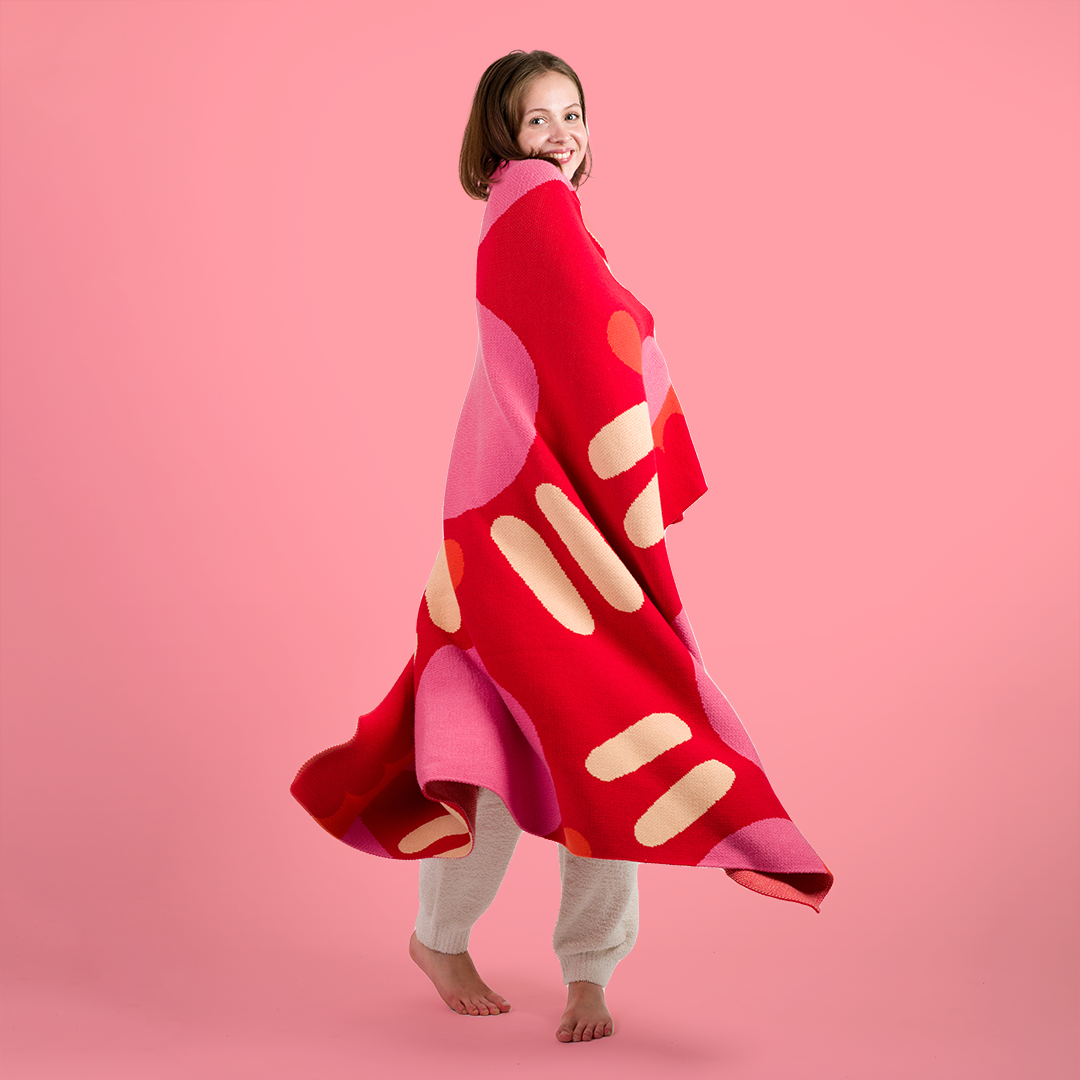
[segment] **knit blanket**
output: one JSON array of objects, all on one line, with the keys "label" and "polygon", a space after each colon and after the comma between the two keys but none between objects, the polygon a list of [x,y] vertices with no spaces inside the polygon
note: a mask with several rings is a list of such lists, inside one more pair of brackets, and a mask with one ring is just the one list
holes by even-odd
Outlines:
[{"label": "knit blanket", "polygon": [[477,263],[478,353],[452,449],[444,500],[444,537],[419,608],[415,652],[383,702],[359,719],[354,737],[306,761],[291,792],[325,830],[359,851],[395,859],[468,857],[474,840],[477,785],[499,794],[522,829],[564,845],[578,856],[724,868],[734,881],[760,893],[818,908],[833,878],[779,803],[741,721],[707,673],[673,579],[664,533],[707,488],[648,310],[612,276],[603,250],[584,225],[576,192],[553,163],[536,159],[505,164],[496,174],[482,224]]}]

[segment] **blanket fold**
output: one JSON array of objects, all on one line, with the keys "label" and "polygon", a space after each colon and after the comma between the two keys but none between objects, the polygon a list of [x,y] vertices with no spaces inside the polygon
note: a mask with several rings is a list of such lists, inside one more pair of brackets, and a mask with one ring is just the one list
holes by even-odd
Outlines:
[{"label": "blanket fold", "polygon": [[723,867],[735,882],[769,896],[819,907],[833,877],[781,807],[739,718],[706,672],[672,576],[663,534],[707,488],[648,310],[611,275],[603,250],[584,226],[576,193],[556,165],[531,159],[507,164],[495,176],[483,223],[477,261],[478,353],[451,452],[444,504],[444,536],[418,612],[416,650],[382,704],[359,719],[354,738],[309,759],[293,782],[292,793],[328,832],[361,851],[397,859],[468,856],[473,843],[477,786],[497,792],[522,828],[586,857]]}]

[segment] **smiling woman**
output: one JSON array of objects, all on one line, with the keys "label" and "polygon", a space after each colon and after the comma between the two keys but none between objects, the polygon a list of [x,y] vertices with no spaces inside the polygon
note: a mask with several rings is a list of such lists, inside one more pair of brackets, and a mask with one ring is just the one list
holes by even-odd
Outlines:
[{"label": "smiling woman", "polygon": [[576,85],[567,77],[556,71],[551,71],[529,83],[522,103],[523,113],[517,140],[523,152],[551,158],[559,165],[565,175],[571,180],[584,159],[588,145],[588,135],[584,120],[583,107],[577,97]]},{"label": "smiling woman", "polygon": [[590,154],[584,92],[572,68],[548,52],[514,52],[493,63],[480,79],[462,145],[459,176],[467,193],[486,202],[477,258],[478,355],[454,440],[444,497],[444,536],[418,613],[416,649],[384,702],[360,719],[353,740],[313,757],[299,772],[292,791],[323,827],[346,843],[370,854],[420,860],[420,907],[409,952],[448,1005],[461,1014],[492,1016],[510,1012],[510,1004],[482,981],[467,952],[472,927],[494,899],[522,829],[557,843],[563,892],[553,942],[569,993],[556,1036],[561,1042],[587,1042],[614,1034],[603,991],[638,932],[637,866],[641,862],[721,867],[738,883],[761,894],[818,908],[832,876],[784,811],[735,712],[708,677],[672,575],[664,533],[707,488],[648,310],[611,275],[603,250],[584,226],[576,189],[588,174]]},{"label": "smiling woman", "polygon": [[[555,160],[576,189],[588,176],[591,169],[591,152],[588,145],[586,99],[580,80],[568,63],[548,52],[537,50],[529,53],[515,51],[495,62],[484,72],[476,91],[463,139],[458,172],[467,194],[486,201],[495,170],[506,162],[540,156]],[[564,160],[567,149],[574,150],[570,158]]]}]

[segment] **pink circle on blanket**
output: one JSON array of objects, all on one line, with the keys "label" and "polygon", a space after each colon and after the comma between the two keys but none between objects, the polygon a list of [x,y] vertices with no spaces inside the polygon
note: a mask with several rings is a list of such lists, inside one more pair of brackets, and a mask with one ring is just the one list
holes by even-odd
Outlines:
[{"label": "pink circle on blanket", "polygon": [[751,869],[763,873],[823,873],[827,869],[794,824],[787,818],[768,818],[759,820],[736,831],[714,846],[698,865],[722,867],[726,869]]},{"label": "pink circle on blanket", "polygon": [[713,729],[729,747],[761,768],[761,762],[750,738],[733,708],[708,674],[704,666],[698,645],[684,608],[679,613],[672,622],[672,627],[689,652],[693,661],[699,695],[708,720]]},{"label": "pink circle on blanket", "polygon": [[415,691],[415,720],[416,774],[421,787],[433,781],[456,781],[482,786],[499,794],[520,826],[538,835],[546,835],[558,827],[561,817],[552,779],[532,722],[516,700],[492,680],[474,648],[466,652],[451,644],[436,650],[424,668]]},{"label": "pink circle on blanket", "polygon": [[642,343],[642,371],[649,414],[650,423],[654,422],[663,407],[671,382],[668,368],[664,357],[652,336],[647,336]]},{"label": "pink circle on blanket", "polygon": [[511,484],[523,467],[536,435],[535,421],[539,397],[538,381],[534,365],[524,345],[510,327],[478,302],[479,345],[472,377],[461,413],[450,459],[444,503],[444,518],[448,519],[484,505]]}]

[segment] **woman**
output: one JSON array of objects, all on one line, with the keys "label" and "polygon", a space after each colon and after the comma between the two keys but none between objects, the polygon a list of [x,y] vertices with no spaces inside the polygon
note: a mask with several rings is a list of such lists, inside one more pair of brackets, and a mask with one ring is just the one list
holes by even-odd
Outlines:
[{"label": "woman", "polygon": [[420,910],[409,952],[450,1007],[465,1015],[498,1015],[511,1007],[480,978],[467,952],[469,930],[494,897],[522,828],[558,843],[563,893],[554,939],[569,997],[555,1036],[563,1042],[591,1041],[614,1033],[603,990],[616,964],[629,953],[637,933],[637,862],[722,866],[737,883],[770,896],[818,907],[833,879],[778,802],[742,724],[705,671],[666,558],[664,532],[706,489],[685,421],[652,332],[652,316],[609,272],[603,250],[583,225],[575,189],[588,174],[590,157],[584,94],[576,74],[561,59],[540,51],[511,53],[489,67],[478,85],[462,148],[459,176],[468,194],[487,201],[477,261],[478,356],[453,446],[444,503],[444,538],[417,617],[417,648],[386,700],[360,720],[354,738],[311,759],[299,772],[292,792],[328,831],[358,849],[387,857],[421,859]]}]

